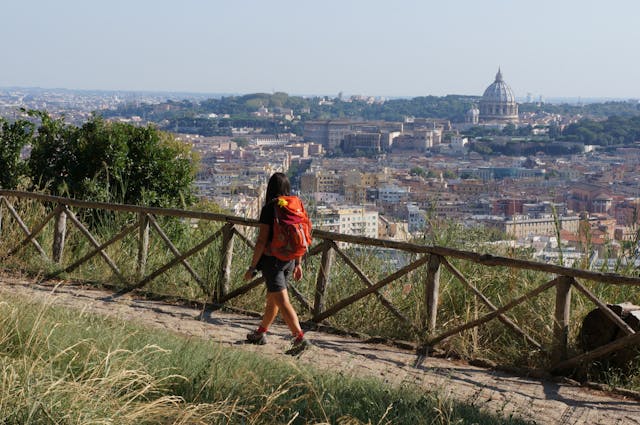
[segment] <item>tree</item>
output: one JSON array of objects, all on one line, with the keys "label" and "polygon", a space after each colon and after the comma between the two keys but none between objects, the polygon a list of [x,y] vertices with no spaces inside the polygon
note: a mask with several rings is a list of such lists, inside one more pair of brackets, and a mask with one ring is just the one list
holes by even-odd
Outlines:
[{"label": "tree", "polygon": [[248,138],[244,137],[235,137],[230,140],[236,143],[238,147],[245,147],[249,145],[250,141]]},{"label": "tree", "polygon": [[196,169],[196,161],[188,146],[177,141],[170,134],[161,132],[151,126],[142,128],[126,125],[125,130],[128,134],[128,147],[127,164],[123,181],[125,185],[124,202],[165,207],[169,206],[190,205],[194,200],[192,185]]},{"label": "tree", "polygon": [[426,175],[426,171],[421,167],[417,166],[410,168],[409,174],[413,176],[419,176],[423,177]]},{"label": "tree", "polygon": [[24,147],[32,141],[34,126],[29,122],[24,120],[20,120],[10,123],[6,120],[0,117],[0,165],[0,188],[12,189],[16,189],[22,177],[27,176],[27,162],[21,159],[21,152]]},{"label": "tree", "polygon": [[516,134],[519,136],[523,136],[527,137],[532,136],[533,132],[533,127],[530,125],[525,125],[527,126],[522,126],[517,128]]},{"label": "tree", "polygon": [[476,141],[471,144],[470,149],[471,150],[477,152],[482,155],[491,155],[493,152],[493,150],[489,144],[489,143],[480,142]]},{"label": "tree", "polygon": [[443,178],[448,179],[452,179],[456,178],[456,174],[451,170],[447,169],[443,172]]},{"label": "tree", "polygon": [[48,189],[52,193],[58,195],[66,195],[70,194],[69,187],[72,182],[70,177],[71,171],[77,162],[76,154],[73,144],[76,134],[77,128],[66,124],[63,118],[53,119],[46,112],[36,111],[29,111],[29,115],[40,119],[40,125],[37,130],[37,134],[34,139],[31,154],[28,162],[32,184],[39,190]]},{"label": "tree", "polygon": [[514,124],[512,123],[508,123],[502,130],[502,135],[510,136],[514,136],[516,132],[516,128]]},{"label": "tree", "polygon": [[53,194],[106,202],[117,202],[164,207],[183,206],[191,204],[194,199],[192,184],[195,174],[196,162],[188,146],[177,141],[170,135],[151,127],[138,127],[128,124],[107,122],[95,115],[80,128],[66,124],[63,119],[54,120],[45,112],[31,111],[32,115],[40,118],[41,122],[29,161],[33,186],[41,190],[46,189]]}]

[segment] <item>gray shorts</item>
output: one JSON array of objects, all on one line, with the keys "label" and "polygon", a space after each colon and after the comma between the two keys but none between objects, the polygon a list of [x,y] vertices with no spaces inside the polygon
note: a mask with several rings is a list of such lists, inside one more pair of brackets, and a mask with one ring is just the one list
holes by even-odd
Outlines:
[{"label": "gray shorts", "polygon": [[287,289],[286,279],[293,270],[295,266],[294,260],[284,261],[272,256],[263,255],[258,264],[258,270],[261,270],[262,274],[265,278],[267,288],[267,292],[280,292]]}]

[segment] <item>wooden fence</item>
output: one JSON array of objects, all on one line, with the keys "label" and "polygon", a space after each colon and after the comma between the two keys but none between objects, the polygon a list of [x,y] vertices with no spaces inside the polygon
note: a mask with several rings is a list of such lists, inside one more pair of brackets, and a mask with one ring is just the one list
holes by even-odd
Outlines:
[{"label": "wooden fence", "polygon": [[[640,278],[570,268],[530,261],[483,254],[437,246],[430,246],[327,232],[315,229],[313,233],[315,244],[307,256],[321,255],[312,300],[292,285],[289,290],[308,312],[312,322],[320,323],[366,297],[373,296],[399,321],[413,328],[419,336],[418,351],[425,353],[448,338],[496,319],[534,348],[550,355],[552,370],[565,370],[601,357],[627,346],[640,343],[640,335],[589,290],[579,279],[613,285],[640,285]],[[231,274],[235,241],[254,247],[252,242],[240,229],[259,226],[257,221],[223,214],[82,201],[27,192],[0,190],[0,242],[4,227],[11,222],[19,226],[24,236],[21,240],[3,241],[6,251],[0,254],[0,261],[5,261],[30,243],[54,270],[48,277],[71,272],[94,257],[100,256],[124,286],[117,296],[143,287],[173,267],[181,265],[213,302],[219,305],[248,292],[262,283],[261,277],[232,289]],[[550,276],[547,282],[501,306],[496,305],[453,265],[451,259],[463,260],[489,267],[501,266],[513,269],[537,271]],[[573,289],[588,299],[624,332],[625,336],[589,352],[568,358],[568,339],[571,316],[571,302]],[[445,269],[471,292],[477,301],[485,305],[489,312],[483,316],[438,333],[438,312],[440,289],[440,274]],[[555,287],[555,308],[551,346],[543,346],[506,315],[509,311]],[[345,244],[390,249],[412,254],[410,262],[375,282],[367,276],[367,271],[358,266],[341,246]],[[386,297],[382,289],[421,267],[426,268],[422,311],[419,327]],[[163,216],[219,222],[221,227],[183,253],[179,251],[158,223],[157,218]],[[98,210],[135,214],[138,220],[126,226],[106,241],[100,242],[78,218],[74,210]],[[338,258],[363,282],[364,288],[325,306],[333,268]],[[106,248],[132,234],[138,239],[135,283],[125,276],[106,252]],[[213,285],[203,279],[187,260],[217,240],[221,240],[217,279]],[[92,249],[71,264],[62,264],[68,221],[90,242]],[[174,257],[151,272],[147,268],[150,233],[153,229]],[[30,229],[24,222],[15,203],[27,200],[44,204],[48,213]],[[53,240],[50,257],[38,241],[38,235],[48,226],[53,226]]]}]

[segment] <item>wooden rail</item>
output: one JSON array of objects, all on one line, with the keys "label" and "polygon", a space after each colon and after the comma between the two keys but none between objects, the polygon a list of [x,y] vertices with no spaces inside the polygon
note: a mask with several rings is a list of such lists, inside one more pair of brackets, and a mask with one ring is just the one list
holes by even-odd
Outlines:
[{"label": "wooden rail", "polygon": [[[424,353],[448,338],[496,319],[533,348],[550,355],[550,369],[558,370],[596,359],[612,351],[638,342],[638,335],[601,300],[576,279],[581,279],[604,284],[640,286],[640,278],[609,273],[595,272],[438,246],[431,246],[335,233],[314,229],[313,238],[317,242],[306,256],[321,255],[315,281],[315,288],[311,294],[305,294],[293,284],[289,290],[310,315],[312,322],[319,323],[330,319],[342,310],[371,295],[404,326],[414,333],[418,351]],[[123,286],[116,296],[141,288],[177,265],[184,267],[209,301],[222,305],[260,286],[264,279],[259,277],[248,283],[233,287],[233,271],[235,240],[252,249],[253,244],[241,229],[258,227],[257,220],[215,213],[82,201],[36,193],[0,190],[0,260],[4,261],[31,245],[45,261],[47,276],[69,273],[99,255]],[[499,306],[493,302],[452,264],[451,259],[462,260],[488,267],[500,266],[513,269],[537,271],[548,275],[546,283]],[[626,336],[606,346],[568,358],[571,314],[572,287],[576,289],[605,314]],[[442,271],[460,282],[489,313],[483,316],[444,330],[438,322]],[[535,298],[550,288],[555,288],[555,308],[553,314],[551,344],[547,348],[506,315],[510,310]],[[344,245],[385,248],[402,252],[411,258],[408,263],[376,281],[340,247]],[[173,217],[185,220],[200,220],[221,224],[201,241],[193,241],[193,246],[181,253],[158,222],[158,217]],[[423,285],[424,293],[419,320],[410,319],[382,290],[402,278]],[[82,223],[77,212],[86,210],[128,213],[131,218],[118,233],[101,243],[88,226]],[[333,289],[332,273],[339,259],[365,287],[328,304],[328,294]],[[131,234],[138,238],[135,270],[124,273],[107,253],[107,248]],[[220,240],[217,277],[211,282],[196,270],[188,259]],[[93,248],[68,264],[63,264],[65,245],[69,232],[67,220],[87,239]],[[155,234],[174,258],[152,270],[148,270],[150,240]],[[20,214],[20,202],[35,202],[43,205],[43,218],[29,229]],[[24,236],[19,240],[4,240],[3,235],[11,222],[15,222]],[[53,234],[50,258],[37,238],[48,228]],[[248,259],[241,258],[243,268]],[[415,274],[422,267],[423,274]]]}]

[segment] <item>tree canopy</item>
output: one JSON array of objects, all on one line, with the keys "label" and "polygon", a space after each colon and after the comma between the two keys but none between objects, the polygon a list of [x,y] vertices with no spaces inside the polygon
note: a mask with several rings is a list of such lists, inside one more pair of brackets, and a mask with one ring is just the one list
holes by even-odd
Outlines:
[{"label": "tree canopy", "polygon": [[[190,205],[194,201],[193,184],[197,163],[189,147],[177,141],[170,135],[151,126],[139,127],[130,124],[109,122],[95,115],[80,127],[67,124],[63,118],[55,119],[42,111],[29,111],[29,115],[39,122],[34,132],[35,125],[27,121],[18,121],[12,124],[2,121],[0,136],[0,157],[8,166],[3,168],[0,174],[2,187],[15,188],[20,177],[27,177],[33,189],[44,191],[57,195],[89,200],[166,207]],[[27,144],[33,146],[28,161],[21,160],[18,153]]]},{"label": "tree canopy", "polygon": [[575,141],[587,144],[604,146],[613,145],[625,145],[640,141],[640,116],[625,117],[617,116],[612,116],[604,120],[597,121],[592,119],[584,119],[569,125],[562,132],[561,139],[569,141]]}]

